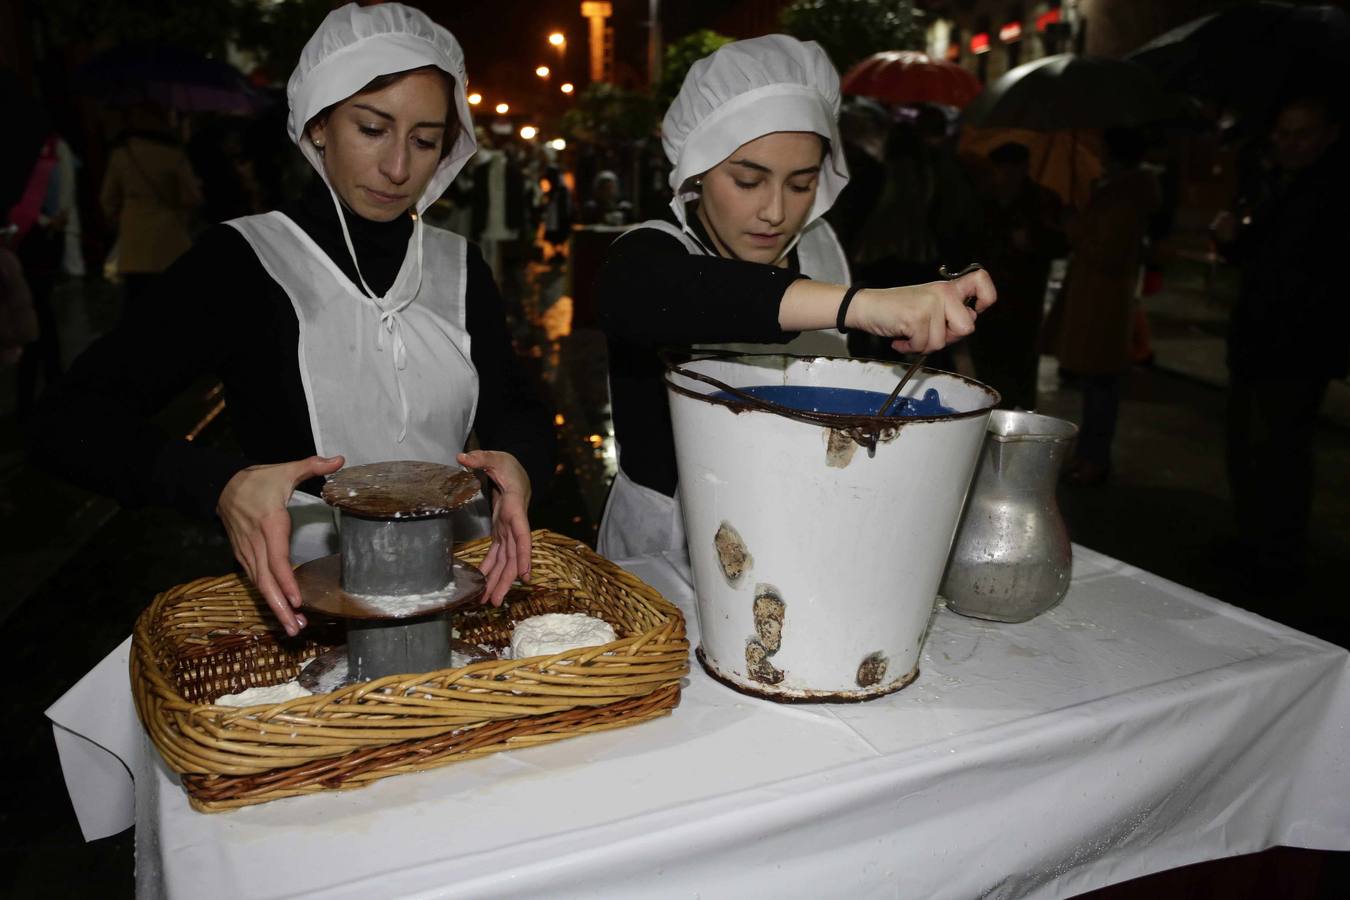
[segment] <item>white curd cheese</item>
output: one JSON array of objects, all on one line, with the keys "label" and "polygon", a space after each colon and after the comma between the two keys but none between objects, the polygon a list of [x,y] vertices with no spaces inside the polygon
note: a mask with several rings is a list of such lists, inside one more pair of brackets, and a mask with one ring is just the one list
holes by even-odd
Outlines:
[{"label": "white curd cheese", "polygon": [[215,700],[215,705],[222,706],[244,707],[278,703],[311,695],[310,691],[299,685],[296,680],[276,685],[249,688],[239,693],[224,695]]},{"label": "white curd cheese", "polygon": [[617,639],[614,629],[603,620],[583,614],[564,614],[555,613],[530,617],[516,624],[511,639],[511,654],[514,659],[551,655],[569,650],[607,644]]}]

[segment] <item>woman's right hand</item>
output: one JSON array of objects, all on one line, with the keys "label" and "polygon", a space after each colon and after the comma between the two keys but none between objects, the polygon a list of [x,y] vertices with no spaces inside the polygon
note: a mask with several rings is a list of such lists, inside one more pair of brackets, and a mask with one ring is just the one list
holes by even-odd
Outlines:
[{"label": "woman's right hand", "polygon": [[219,498],[216,510],[224,525],[236,557],[289,635],[295,636],[307,623],[303,615],[295,611],[302,602],[291,564],[289,551],[291,524],[287,504],[297,486],[310,478],[332,474],[342,467],[344,460],[342,456],[328,457],[312,456],[306,459],[281,464],[253,466],[239,471],[228,481]]},{"label": "woman's right hand", "polygon": [[[903,287],[862,290],[854,299],[847,312],[846,324],[851,328],[894,339],[892,345],[896,351],[927,353],[940,349],[974,332],[977,315],[996,302],[997,292],[987,271],[980,269],[955,279]],[[967,298],[975,298],[974,308],[966,306]]]}]

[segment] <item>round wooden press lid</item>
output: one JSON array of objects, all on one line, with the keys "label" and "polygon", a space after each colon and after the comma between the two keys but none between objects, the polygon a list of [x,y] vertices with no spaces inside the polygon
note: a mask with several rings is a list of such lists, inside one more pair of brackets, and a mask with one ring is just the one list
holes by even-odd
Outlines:
[{"label": "round wooden press lid", "polygon": [[325,483],[321,495],[323,500],[346,513],[367,518],[426,518],[446,514],[462,507],[479,495],[482,488],[478,475],[471,471],[439,463],[404,460],[342,468]]}]

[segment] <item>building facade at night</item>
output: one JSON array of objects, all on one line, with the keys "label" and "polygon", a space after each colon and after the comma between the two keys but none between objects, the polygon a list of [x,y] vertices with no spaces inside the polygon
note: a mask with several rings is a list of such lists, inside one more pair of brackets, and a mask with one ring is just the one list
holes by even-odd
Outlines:
[{"label": "building facade at night", "polygon": [[928,19],[926,53],[962,64],[984,82],[991,81],[1020,64],[1058,53],[1119,57],[1169,29],[1232,4],[1232,0],[1174,0],[1164,3],[1141,3],[1136,0],[1033,0],[1027,3],[1004,0],[918,0]]}]

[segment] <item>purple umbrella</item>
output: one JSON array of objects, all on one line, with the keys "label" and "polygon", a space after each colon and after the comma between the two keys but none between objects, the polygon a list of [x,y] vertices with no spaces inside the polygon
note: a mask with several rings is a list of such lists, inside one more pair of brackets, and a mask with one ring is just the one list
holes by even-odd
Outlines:
[{"label": "purple umbrella", "polygon": [[80,70],[79,77],[85,91],[115,105],[151,101],[166,108],[187,112],[254,113],[268,104],[267,99],[252,88],[242,73],[227,63],[178,48],[161,46],[124,46],[102,53]]}]

